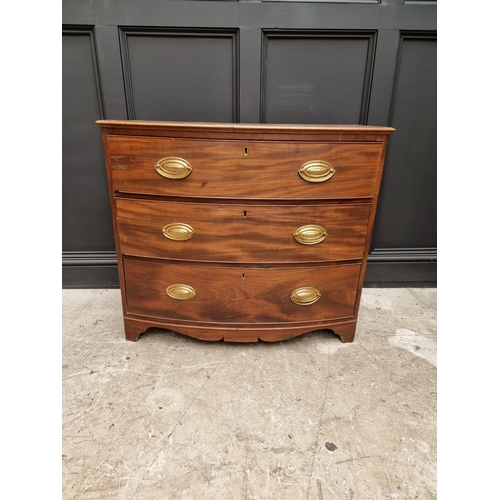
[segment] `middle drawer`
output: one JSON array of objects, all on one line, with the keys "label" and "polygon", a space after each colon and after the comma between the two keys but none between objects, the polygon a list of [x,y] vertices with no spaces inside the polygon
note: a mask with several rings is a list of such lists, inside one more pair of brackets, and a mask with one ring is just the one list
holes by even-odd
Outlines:
[{"label": "middle drawer", "polygon": [[116,199],[118,231],[122,253],[126,255],[189,261],[268,263],[279,262],[317,262],[361,259],[363,255],[371,204],[276,205],[191,203],[126,199]]}]

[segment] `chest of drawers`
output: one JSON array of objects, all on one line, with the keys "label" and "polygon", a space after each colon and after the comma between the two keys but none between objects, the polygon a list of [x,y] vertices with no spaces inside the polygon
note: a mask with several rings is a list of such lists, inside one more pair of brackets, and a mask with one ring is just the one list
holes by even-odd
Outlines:
[{"label": "chest of drawers", "polygon": [[282,340],[320,329],[330,329],[345,342],[351,342],[354,337],[366,262],[389,134],[394,130],[390,127],[184,123],[99,120],[102,128],[119,272],[126,339],[134,341],[149,327],[163,328],[203,340],[245,342]]}]

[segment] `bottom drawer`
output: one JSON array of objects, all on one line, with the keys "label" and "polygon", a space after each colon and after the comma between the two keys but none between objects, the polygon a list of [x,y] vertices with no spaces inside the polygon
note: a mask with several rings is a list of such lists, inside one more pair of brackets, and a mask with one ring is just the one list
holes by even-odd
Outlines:
[{"label": "bottom drawer", "polygon": [[124,270],[127,310],[128,314],[196,322],[261,323],[301,322],[347,318],[353,315],[361,264],[335,265],[322,265],[306,267],[278,267],[270,268],[204,264],[186,264],[146,261],[124,258]]}]

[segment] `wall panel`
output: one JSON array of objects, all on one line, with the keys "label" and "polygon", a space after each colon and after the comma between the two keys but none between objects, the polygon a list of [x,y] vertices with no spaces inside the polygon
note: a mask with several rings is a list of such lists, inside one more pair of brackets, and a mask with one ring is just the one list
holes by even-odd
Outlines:
[{"label": "wall panel", "polygon": [[364,32],[333,32],[316,31],[298,32],[264,31],[262,69],[262,122],[267,123],[366,123],[376,34]]},{"label": "wall panel", "polygon": [[238,69],[237,30],[223,31],[177,30],[139,30],[130,28],[121,30],[123,65],[125,69],[125,78],[128,114],[130,119],[186,121],[238,122]]}]

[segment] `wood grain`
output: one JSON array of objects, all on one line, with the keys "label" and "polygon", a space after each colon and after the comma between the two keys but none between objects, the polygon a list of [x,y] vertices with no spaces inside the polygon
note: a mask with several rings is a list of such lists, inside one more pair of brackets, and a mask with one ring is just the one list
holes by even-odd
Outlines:
[{"label": "wood grain", "polygon": [[[178,319],[196,322],[242,322],[251,324],[275,322],[318,321],[353,317],[359,275],[361,264],[337,265],[324,265],[312,267],[270,268],[206,264],[195,264],[191,265],[167,262],[153,262],[124,258],[124,265],[128,313],[170,319]],[[303,286],[313,286],[321,292],[321,298],[314,304],[307,306],[296,305],[288,297],[292,291]],[[185,301],[172,299],[166,295],[165,287],[177,283],[189,285],[196,290],[196,297]]]},{"label": "wood grain", "polygon": [[183,122],[124,120],[97,120],[97,124],[108,131],[110,135],[120,135],[142,137],[150,136],[163,137],[192,138],[202,138],[222,140],[227,139],[297,141],[346,141],[373,142],[382,141],[383,136],[392,133],[395,129],[388,127],[357,125],[295,124],[250,124],[238,123],[229,124],[201,122]]},{"label": "wood grain", "polygon": [[[290,199],[368,198],[374,194],[382,144],[277,142],[220,141],[167,138],[144,138],[121,136],[108,136],[108,145],[113,186],[116,192],[203,198]],[[167,179],[159,175],[153,167],[163,157],[179,157],[188,161],[193,169],[189,176],[180,180]],[[298,171],[303,164],[314,160],[322,160],[330,163],[336,171],[332,178],[322,183],[307,182],[298,175]]]},{"label": "wood grain", "polygon": [[150,328],[158,328],[173,331],[199,340],[208,341],[245,342],[255,342],[259,341],[274,342],[290,339],[306,333],[318,330],[331,330],[340,337],[342,342],[352,342],[357,321],[348,321],[324,322],[316,325],[306,324],[297,324],[289,323],[285,325],[260,325],[256,328],[249,325],[242,325],[214,324],[207,326],[192,323],[190,324],[167,320],[162,321],[147,319],[141,319],[133,317],[124,317],[124,323],[127,340],[136,342],[141,334],[146,332]]},{"label": "wood grain", "polygon": [[[118,198],[116,202],[118,230],[122,254],[146,257],[196,261],[282,263],[336,261],[363,258],[368,219],[371,207],[369,203],[346,205],[278,205],[212,204],[169,202],[164,201],[123,199]],[[329,234],[321,243],[311,245],[299,244],[292,235],[298,228],[308,224],[315,224],[324,227]],[[194,237],[186,241],[173,241],[163,236],[162,229],[165,225],[176,222],[188,223],[195,231]]]}]

